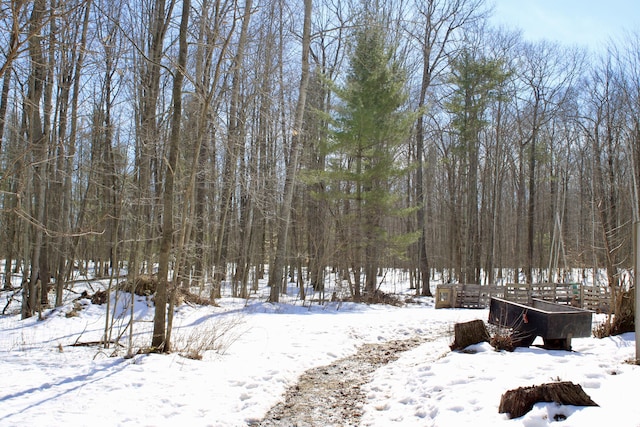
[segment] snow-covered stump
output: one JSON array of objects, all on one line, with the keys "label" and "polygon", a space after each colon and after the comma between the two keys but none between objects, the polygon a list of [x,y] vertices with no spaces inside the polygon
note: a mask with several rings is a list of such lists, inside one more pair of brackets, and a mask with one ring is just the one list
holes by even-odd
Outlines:
[{"label": "snow-covered stump", "polygon": [[585,406],[598,406],[584,391],[580,385],[569,382],[555,382],[553,383],[547,383],[535,386],[523,387],[508,391],[502,395],[499,407],[499,413],[508,413],[510,419],[521,417],[530,411],[537,402],[554,402],[562,405]]}]

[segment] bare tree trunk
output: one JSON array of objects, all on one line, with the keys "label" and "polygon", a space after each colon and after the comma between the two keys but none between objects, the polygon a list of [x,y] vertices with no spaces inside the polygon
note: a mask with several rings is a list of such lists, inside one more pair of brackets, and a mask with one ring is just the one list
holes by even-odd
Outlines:
[{"label": "bare tree trunk", "polygon": [[304,20],[302,40],[302,65],[298,99],[295,112],[293,132],[291,143],[291,156],[287,166],[283,196],[283,202],[277,220],[277,239],[276,252],[269,272],[270,302],[278,302],[283,280],[283,271],[292,208],[294,195],[301,143],[300,142],[304,116],[307,91],[309,80],[309,59],[311,31],[312,0],[304,0]]},{"label": "bare tree trunk", "polygon": [[488,236],[489,241],[486,250],[486,260],[487,280],[490,285],[495,284],[496,280],[496,265],[502,267],[501,262],[496,259],[502,251],[499,250],[501,233],[501,208],[502,194],[501,190],[504,184],[503,147],[502,128],[503,104],[500,100],[496,108],[495,139],[495,147],[494,158],[491,173],[492,177],[488,177],[482,187],[490,188],[489,215],[488,221],[490,229]]},{"label": "bare tree trunk", "polygon": [[[62,221],[60,230],[62,237],[59,247],[58,263],[56,273],[55,303],[56,307],[62,305],[63,290],[65,283],[69,276],[75,261],[75,254],[73,240],[69,235],[71,231],[71,217],[73,160],[76,154],[76,145],[78,121],[78,108],[81,83],[81,74],[84,63],[85,51],[90,14],[92,6],[92,0],[88,0],[85,5],[81,36],[78,46],[74,42],[71,51],[71,63],[69,64],[68,77],[65,81],[70,87],[72,81],[70,131],[65,155],[61,155],[60,171],[64,174],[60,179],[62,186],[61,190],[62,194],[60,199],[62,203],[60,217]],[[59,136],[61,146],[65,137],[66,123],[66,114],[60,114]]]},{"label": "bare tree trunk", "polygon": [[[171,0],[167,9],[166,0],[154,0],[149,15],[147,42],[148,48],[146,54],[140,56],[140,84],[138,88],[138,135],[136,149],[136,168],[135,183],[137,194],[136,220],[138,226],[134,229],[142,235],[142,242],[138,237],[134,243],[131,251],[138,251],[140,244],[144,245],[144,251],[145,257],[150,256],[152,244],[153,228],[155,221],[153,213],[154,196],[151,191],[152,181],[154,174],[154,150],[160,139],[160,133],[158,127],[157,110],[160,93],[161,62],[163,55],[164,41],[175,0]],[[142,259],[137,256],[131,256],[129,273],[137,274],[139,266],[132,261],[137,260],[142,263],[143,270],[150,271],[150,259]]]},{"label": "bare tree trunk", "polygon": [[[4,215],[5,218],[4,225],[5,223],[3,240],[5,244],[5,250],[3,254],[5,259],[4,278],[3,289],[8,290],[12,288],[11,279],[11,266],[13,261],[14,253],[13,243],[15,238],[15,216],[11,211]],[[4,75],[3,80],[2,89],[0,95],[0,153],[3,145],[6,116],[11,78],[11,68],[9,67]],[[10,210],[14,205],[14,195],[6,195],[4,201],[4,208],[11,207]],[[10,46],[13,47],[17,42],[16,36],[13,32],[11,36]]]},{"label": "bare tree trunk", "polygon": [[[427,201],[424,186],[424,137],[425,127],[423,114],[420,114],[417,121],[416,128],[416,177],[415,182],[416,202],[418,206],[417,215],[417,227],[420,233],[418,255],[419,284],[416,288],[418,294],[425,296],[432,296],[430,285],[430,275],[429,260],[427,252],[427,232],[425,216],[427,209]],[[423,75],[418,104],[418,108],[424,108],[427,90],[430,85],[429,61],[430,51],[430,47],[425,46],[423,54]]]},{"label": "bare tree trunk", "polygon": [[38,307],[37,294],[37,289],[41,279],[41,255],[44,242],[45,204],[47,148],[47,143],[40,114],[40,108],[46,76],[46,67],[42,50],[41,37],[36,36],[42,28],[46,6],[46,0],[36,0],[33,5],[30,21],[31,32],[34,36],[29,40],[29,52],[31,69],[27,99],[25,105],[25,115],[27,119],[27,134],[29,143],[33,150],[34,155],[33,162],[34,214],[35,222],[32,227],[33,231],[31,261],[31,273],[27,288],[23,298],[22,318],[31,317]]},{"label": "bare tree trunk", "polygon": [[[182,0],[182,14],[179,33],[179,49],[177,65],[174,74],[173,88],[172,92],[173,108],[171,123],[171,132],[169,142],[169,157],[166,167],[163,200],[163,226],[159,257],[158,282],[155,298],[154,329],[151,346],[161,351],[171,352],[171,330],[173,315],[173,302],[175,283],[177,272],[173,274],[173,289],[169,289],[168,280],[169,258],[173,242],[173,233],[174,229],[173,216],[175,176],[177,171],[177,162],[181,136],[182,106],[182,89],[187,59],[187,36],[190,8],[190,0]],[[167,311],[167,301],[169,297],[169,326],[165,326],[165,318]],[[179,269],[179,261],[174,267]]]},{"label": "bare tree trunk", "polygon": [[239,151],[242,144],[241,139],[243,123],[240,118],[242,113],[239,109],[241,85],[241,70],[247,41],[249,24],[251,19],[252,0],[245,0],[244,11],[238,44],[232,67],[233,72],[229,116],[227,150],[224,160],[221,196],[219,209],[220,213],[216,245],[214,287],[213,297],[219,298],[221,282],[225,279],[227,271],[228,253],[228,244],[230,229],[231,216],[233,212],[233,198],[236,182],[236,166],[239,156]]},{"label": "bare tree trunk", "polygon": [[[5,224],[1,242],[4,247],[5,258],[5,263],[4,270],[5,274],[3,287],[8,290],[13,289],[12,278],[13,273],[19,271],[21,256],[20,251],[22,247],[21,242],[27,239],[20,239],[21,230],[25,228],[16,213],[21,209],[21,199],[24,191],[23,189],[25,177],[24,158],[23,154],[18,154],[17,158],[13,158],[16,154],[22,151],[24,145],[22,136],[24,133],[24,126],[21,127],[17,113],[13,113],[11,117],[10,126],[11,130],[6,141],[6,147],[7,151],[10,155],[11,169],[7,169],[8,185],[11,190],[11,194],[5,195],[4,204],[3,224]],[[21,120],[25,120],[24,114]],[[27,235],[26,231],[21,234]],[[15,269],[13,266],[15,261]]]},{"label": "bare tree trunk", "polygon": [[[216,130],[210,119],[210,115],[217,110],[219,104],[218,87],[223,71],[222,65],[226,61],[230,43],[235,31],[235,18],[224,35],[223,31],[227,17],[227,12],[236,6],[230,4],[223,7],[220,0],[206,0],[201,4],[198,34],[195,56],[195,87],[198,109],[195,127],[195,141],[197,162],[194,161],[194,215],[193,237],[195,244],[194,276],[203,284],[205,277],[217,258],[217,249],[214,249],[213,254],[205,250],[215,231],[210,232],[206,230],[216,228],[207,224],[215,222],[205,220],[207,196],[215,199],[216,190],[215,181],[210,178],[210,170],[216,170],[215,148]],[[210,295],[212,299],[219,296],[219,287],[214,286]],[[217,60],[212,56],[217,53]]]},{"label": "bare tree trunk", "polygon": [[[325,182],[316,182],[309,187],[306,201],[307,223],[307,240],[309,259],[308,265],[309,273],[309,281],[314,290],[321,293],[320,299],[324,298],[325,277],[324,271],[328,263],[327,248],[330,235],[327,231],[331,229],[328,218],[328,208],[325,196]],[[306,133],[305,137],[307,158],[307,169],[313,173],[325,170],[325,155],[321,151],[327,124],[316,116],[316,120],[307,120]],[[306,104],[312,103],[309,107],[327,113],[329,101],[326,87],[322,85],[319,76],[315,76],[310,94],[312,98]]]},{"label": "bare tree trunk", "polygon": [[[2,149],[4,134],[6,115],[8,103],[8,98],[11,80],[11,69],[10,64],[7,68],[7,72],[5,72],[3,79],[2,89],[0,95],[0,150]],[[17,44],[16,35],[12,33],[10,43],[12,47]]]},{"label": "bare tree trunk", "polygon": [[529,142],[529,163],[528,192],[527,217],[528,222],[527,235],[527,261],[525,267],[525,272],[527,283],[532,285],[533,281],[534,250],[535,224],[536,192],[537,187],[536,176],[536,156],[537,134],[538,118],[537,120],[538,110],[538,100],[536,99],[535,109],[534,107],[533,128],[531,138]]}]

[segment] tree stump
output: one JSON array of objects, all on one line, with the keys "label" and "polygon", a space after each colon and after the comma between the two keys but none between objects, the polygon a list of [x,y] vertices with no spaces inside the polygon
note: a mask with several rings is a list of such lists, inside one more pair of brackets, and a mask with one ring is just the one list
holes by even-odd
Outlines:
[{"label": "tree stump", "polygon": [[483,321],[478,319],[468,322],[460,323],[456,323],[454,327],[455,338],[453,344],[449,347],[453,350],[463,349],[468,346],[482,342],[487,342],[491,339]]},{"label": "tree stump", "polygon": [[611,327],[611,335],[617,335],[629,332],[635,332],[635,287],[627,291],[624,290],[618,291],[615,303],[615,313]]},{"label": "tree stump", "polygon": [[499,413],[508,413],[510,419],[521,417],[530,411],[537,402],[553,402],[564,405],[583,406],[598,406],[584,391],[580,385],[569,382],[557,382],[543,384],[537,386],[523,387],[508,391],[502,395],[499,407]]}]

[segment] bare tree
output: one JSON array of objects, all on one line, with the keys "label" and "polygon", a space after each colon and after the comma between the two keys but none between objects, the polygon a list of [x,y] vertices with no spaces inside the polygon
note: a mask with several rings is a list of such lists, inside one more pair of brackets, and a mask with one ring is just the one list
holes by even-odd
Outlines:
[{"label": "bare tree", "polygon": [[[25,27],[29,21],[25,19],[23,15],[27,13],[28,2],[24,0],[11,0],[7,9],[10,14],[7,27],[3,29],[4,34],[9,36],[9,40],[7,40],[7,49],[3,52],[5,57],[4,63],[0,67],[0,76],[3,82],[0,94],[0,150],[2,147],[2,142],[4,134],[6,115],[8,104],[8,99],[11,80],[11,74],[13,63],[19,56],[21,50],[29,39],[37,35],[29,31],[40,31],[38,26],[31,26],[28,31]],[[21,34],[27,31],[27,37],[22,39]]]},{"label": "bare tree", "polygon": [[538,181],[539,177],[537,169],[541,147],[539,139],[541,128],[551,120],[566,96],[570,93],[569,89],[576,79],[583,62],[579,51],[567,49],[562,49],[557,45],[545,41],[538,44],[525,44],[521,50],[521,63],[518,70],[523,87],[518,96],[519,131],[522,148],[526,150],[528,156],[527,165],[527,185],[528,191],[526,203],[527,228],[525,274],[528,283],[533,283],[534,252],[536,235],[536,213]]},{"label": "bare tree", "polygon": [[244,124],[242,119],[243,113],[240,108],[241,98],[242,70],[242,64],[245,53],[252,13],[252,0],[246,0],[242,12],[242,23],[236,49],[231,66],[231,73],[232,79],[230,91],[228,131],[227,147],[224,159],[218,226],[215,255],[214,290],[212,295],[216,298],[220,297],[220,288],[222,281],[226,278],[228,257],[230,225],[232,219],[235,188],[236,184],[236,168],[239,158],[241,149],[244,145],[241,138],[244,131]]},{"label": "bare tree", "polygon": [[[57,146],[55,174],[53,182],[57,184],[50,193],[52,199],[59,203],[48,203],[52,207],[57,207],[51,213],[52,218],[61,218],[56,227],[60,236],[52,243],[56,249],[54,258],[56,290],[55,306],[61,306],[63,302],[63,289],[75,262],[75,252],[73,252],[71,219],[73,162],[75,156],[78,131],[80,93],[89,25],[89,20],[93,1],[87,0],[77,11],[77,15],[72,12],[75,5],[70,5],[71,10],[63,15],[66,19],[62,29],[63,33],[62,37],[70,41],[66,43],[67,51],[61,53],[61,67],[59,79],[59,115],[57,130]],[[67,125],[70,129],[67,136]],[[79,28],[75,25],[80,23]]]},{"label": "bare tree", "polygon": [[[427,95],[432,84],[445,70],[450,56],[458,48],[457,43],[462,31],[484,17],[483,7],[484,2],[480,0],[446,1],[432,0],[416,4],[417,16],[422,28],[411,29],[410,34],[420,48],[422,63],[422,75],[416,108],[421,111],[426,108],[429,101]],[[425,126],[425,114],[419,114],[416,122],[415,141],[415,151],[416,171],[415,184],[416,202],[418,206],[417,215],[417,227],[421,234],[418,246],[418,263],[421,285],[416,288],[421,295],[431,296],[430,281],[431,277],[427,249],[428,243],[427,238],[426,213],[429,208],[424,186]]]},{"label": "bare tree", "polygon": [[640,34],[636,33],[627,37],[626,49],[623,50],[618,60],[621,74],[618,83],[622,88],[624,92],[626,102],[625,109],[629,114],[627,120],[627,151],[630,155],[632,161],[631,168],[633,172],[632,176],[631,189],[633,196],[634,203],[632,208],[634,221],[640,221]]},{"label": "bare tree", "polygon": [[[155,298],[154,328],[151,346],[156,349],[167,352],[171,351],[171,329],[173,314],[173,290],[176,286],[177,272],[174,273],[172,289],[169,289],[169,259],[173,245],[174,223],[174,215],[175,179],[177,171],[179,150],[181,139],[183,84],[187,60],[187,38],[190,9],[190,0],[182,0],[182,10],[179,31],[179,47],[177,64],[174,70],[174,77],[172,94],[173,108],[171,120],[171,132],[169,142],[169,153],[166,165],[163,199],[163,220],[162,235],[159,254],[158,281]],[[168,299],[172,299],[169,305],[169,327],[165,325]],[[177,247],[177,253],[181,252],[183,248]],[[179,262],[174,265],[177,270],[180,266]]]},{"label": "bare tree", "polygon": [[[137,192],[135,196],[136,206],[135,223],[133,227],[136,233],[141,233],[141,237],[136,238],[131,248],[129,263],[129,274],[137,275],[140,268],[139,245],[140,239],[144,246],[143,250],[144,256],[149,256],[152,252],[152,239],[156,217],[152,209],[156,195],[152,192],[152,177],[156,163],[156,146],[160,140],[160,134],[158,114],[158,104],[160,100],[160,85],[165,38],[174,6],[176,0],[170,0],[168,5],[166,0],[153,0],[142,7],[143,17],[144,33],[139,44],[137,62],[139,82],[136,86],[137,104],[136,116],[137,120],[137,132],[135,162],[135,187]],[[141,271],[151,272],[150,259],[144,259]]]},{"label": "bare tree", "polygon": [[623,242],[628,241],[630,233],[622,232],[625,228],[619,212],[623,205],[620,189],[625,187],[620,182],[621,175],[619,171],[623,170],[619,153],[624,150],[625,119],[624,114],[624,95],[620,86],[616,84],[618,75],[610,55],[603,59],[600,66],[593,69],[589,86],[586,115],[582,121],[588,144],[591,149],[593,177],[592,181],[594,210],[599,223],[597,234],[601,236],[597,241],[602,242],[604,259],[609,286],[613,289],[618,288],[620,278],[619,270],[625,258],[621,251],[625,246]]},{"label": "bare tree", "polygon": [[270,267],[269,280],[271,290],[269,299],[273,302],[278,302],[283,280],[283,271],[288,232],[290,225],[291,212],[299,163],[300,150],[302,146],[300,142],[305,109],[306,98],[309,81],[309,59],[311,31],[312,0],[304,0],[305,8],[302,41],[302,64],[299,90],[292,132],[291,154],[286,173],[283,200],[277,219],[277,239],[276,252]]},{"label": "bare tree", "polygon": [[[44,92],[47,70],[47,66],[43,52],[42,39],[39,35],[46,19],[47,4],[45,0],[36,0],[33,4],[30,17],[30,31],[33,35],[29,41],[30,77],[27,98],[25,102],[25,114],[27,125],[26,131],[29,144],[33,153],[33,181],[34,203],[32,226],[33,234],[30,278],[24,281],[22,314],[22,318],[31,317],[38,308],[38,292],[42,290],[41,284],[48,273],[46,269],[46,262],[42,265],[42,248],[44,241],[46,176],[48,153],[47,136],[44,129],[43,119],[40,114]],[[23,209],[20,205],[16,209]],[[43,266],[45,271],[41,271]]]}]

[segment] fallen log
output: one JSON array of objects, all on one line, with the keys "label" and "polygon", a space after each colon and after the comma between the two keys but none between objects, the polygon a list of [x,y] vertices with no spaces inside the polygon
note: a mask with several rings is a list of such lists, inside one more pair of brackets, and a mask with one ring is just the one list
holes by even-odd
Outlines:
[{"label": "fallen log", "polygon": [[585,406],[598,406],[584,391],[580,385],[569,382],[555,382],[553,383],[547,383],[535,386],[523,387],[508,391],[502,395],[499,407],[499,413],[507,413],[510,419],[521,417],[530,411],[536,403],[543,402],[554,402],[562,405]]},{"label": "fallen log", "polygon": [[487,342],[491,339],[483,321],[480,319],[462,323],[455,323],[454,330],[455,337],[453,342],[450,347],[453,350],[458,350],[463,349],[470,345],[476,344],[482,342]]}]

